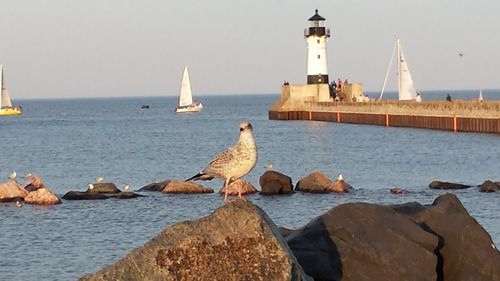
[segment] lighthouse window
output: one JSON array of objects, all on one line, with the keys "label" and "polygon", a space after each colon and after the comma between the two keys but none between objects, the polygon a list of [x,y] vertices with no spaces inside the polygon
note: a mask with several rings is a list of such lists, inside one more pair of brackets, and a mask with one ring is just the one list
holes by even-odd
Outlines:
[{"label": "lighthouse window", "polygon": [[317,55],[317,58],[320,59],[322,57],[319,55]]}]

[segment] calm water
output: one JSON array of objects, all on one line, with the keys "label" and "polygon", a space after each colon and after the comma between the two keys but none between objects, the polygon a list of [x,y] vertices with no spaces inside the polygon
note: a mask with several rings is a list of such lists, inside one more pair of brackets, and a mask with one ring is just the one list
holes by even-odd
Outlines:
[{"label": "calm water", "polygon": [[[431,190],[427,186],[433,179],[479,185],[486,179],[500,180],[500,135],[495,135],[398,128],[314,122],[268,121],[266,108],[277,99],[277,96],[200,97],[206,110],[198,114],[177,115],[173,112],[177,98],[132,98],[49,100],[26,100],[16,102],[24,107],[25,113],[19,117],[0,119],[2,156],[0,172],[3,183],[13,169],[22,175],[29,171],[39,175],[49,188],[61,196],[69,190],[83,190],[98,175],[121,186],[127,182],[134,191],[149,183],[170,179],[184,179],[198,172],[222,149],[233,144],[237,138],[239,122],[249,119],[253,124],[260,155],[257,166],[247,177],[256,187],[267,163],[273,163],[274,169],[292,177],[294,182],[313,171],[320,170],[333,179],[340,172],[358,190],[345,196],[333,194],[323,195],[301,194],[279,197],[248,196],[252,201],[262,207],[278,225],[293,228],[300,227],[316,216],[339,204],[359,201],[389,204],[416,201],[427,204],[444,192]],[[61,205],[46,207],[24,205],[21,209],[8,204],[0,204],[0,275],[2,280],[72,280],[116,261],[133,249],[143,244],[171,224],[206,215],[223,204],[219,194],[199,195],[167,195],[146,192],[147,197],[132,200],[78,201],[64,201]],[[472,215],[488,230],[496,244],[500,246],[500,193],[484,194],[473,189],[454,191]],[[394,196],[387,191],[393,187],[403,187],[412,191],[408,196]],[[217,190],[223,185],[220,180],[203,183]],[[499,91],[484,93],[485,98],[500,98]],[[451,92],[453,97],[469,97],[475,93]],[[443,100],[446,92],[431,94]],[[142,104],[152,105],[150,110],[140,110]]]}]

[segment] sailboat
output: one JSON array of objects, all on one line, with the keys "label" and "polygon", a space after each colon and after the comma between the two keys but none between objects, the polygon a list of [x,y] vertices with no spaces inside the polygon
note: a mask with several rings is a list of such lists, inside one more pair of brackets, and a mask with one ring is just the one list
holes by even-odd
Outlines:
[{"label": "sailboat", "polygon": [[3,66],[4,65],[0,64],[0,74],[1,72],[0,79],[0,89],[1,87],[0,96],[0,116],[14,115],[18,115],[22,114],[22,110],[21,107],[13,107],[11,101],[10,97],[4,77],[3,70]]},{"label": "sailboat", "polygon": [[482,89],[480,89],[479,92],[478,101],[483,101],[484,100],[482,92]]},{"label": "sailboat", "polygon": [[[405,57],[399,39],[397,39],[390,62],[383,85],[380,95],[379,100],[382,98],[385,88],[391,67],[394,56],[394,51],[398,50],[397,51],[397,56],[398,60],[397,62],[398,94],[398,100],[415,100],[417,97],[417,93],[415,89],[414,83],[410,73],[406,58]],[[419,94],[419,99],[421,99],[420,96]]]},{"label": "sailboat", "polygon": [[175,111],[179,113],[186,112],[197,112],[202,110],[203,106],[201,102],[193,101],[189,76],[188,69],[189,68],[185,67],[181,84],[179,103]]}]

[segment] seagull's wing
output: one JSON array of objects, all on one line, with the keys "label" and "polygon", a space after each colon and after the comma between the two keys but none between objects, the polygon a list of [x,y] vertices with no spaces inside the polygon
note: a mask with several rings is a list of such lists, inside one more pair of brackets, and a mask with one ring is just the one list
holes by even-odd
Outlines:
[{"label": "seagull's wing", "polygon": [[235,159],[235,150],[232,148],[227,148],[220,153],[213,159],[211,161],[208,166],[204,170],[205,172],[209,172],[215,170],[215,171],[219,171],[223,169],[230,163]]}]

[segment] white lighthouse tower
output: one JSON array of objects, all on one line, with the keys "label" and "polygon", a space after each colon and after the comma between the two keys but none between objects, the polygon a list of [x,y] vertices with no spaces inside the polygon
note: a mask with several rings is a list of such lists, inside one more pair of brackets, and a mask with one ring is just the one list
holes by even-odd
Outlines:
[{"label": "white lighthouse tower", "polygon": [[324,18],[318,14],[317,8],[314,15],[308,20],[310,23],[309,27],[304,32],[304,37],[306,38],[308,51],[307,62],[307,84],[329,84],[327,61],[327,51],[326,44],[327,40],[330,36],[330,30],[325,27],[325,18]]}]

